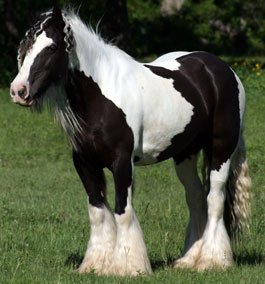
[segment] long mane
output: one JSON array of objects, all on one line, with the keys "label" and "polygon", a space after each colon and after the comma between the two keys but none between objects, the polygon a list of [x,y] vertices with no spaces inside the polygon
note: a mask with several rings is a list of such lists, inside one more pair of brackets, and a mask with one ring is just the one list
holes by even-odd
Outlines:
[{"label": "long mane", "polygon": [[[87,76],[92,76],[97,82],[101,82],[106,73],[115,71],[118,72],[117,67],[123,65],[123,66],[132,64],[137,62],[130,56],[126,53],[110,43],[105,41],[90,25],[86,25],[79,17],[76,13],[70,12],[65,14],[66,20],[69,24],[72,32],[75,46],[75,54],[77,57],[80,67],[79,65],[80,70],[84,71]],[[76,59],[72,56],[70,56],[70,60],[74,61]]]}]

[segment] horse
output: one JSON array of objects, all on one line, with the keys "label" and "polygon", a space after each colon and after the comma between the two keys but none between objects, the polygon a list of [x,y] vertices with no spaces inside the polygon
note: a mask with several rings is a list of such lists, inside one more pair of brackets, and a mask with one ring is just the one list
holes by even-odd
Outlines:
[{"label": "horse", "polygon": [[[36,22],[26,33],[18,48],[18,73],[10,85],[10,95],[13,102],[40,111],[47,105],[65,132],[73,149],[73,163],[86,191],[88,198],[88,211],[90,223],[90,236],[85,255],[78,271],[84,273],[93,271],[98,274],[113,275],[127,275],[150,274],[152,271],[142,231],[132,203],[133,194],[134,166],[149,165],[173,158],[177,175],[185,189],[189,215],[186,237],[182,255],[173,262],[173,267],[188,268],[200,270],[229,267],[233,264],[232,237],[248,225],[250,206],[250,196],[251,180],[249,174],[243,135],[243,116],[245,108],[245,94],[243,85],[234,71],[224,62],[210,53],[200,51],[188,52],[170,52],[149,63],[141,63],[114,45],[107,42],[89,26],[85,24],[75,12],[54,8],[41,14]],[[107,202],[104,168],[109,169],[113,176],[115,187],[115,209],[111,210]],[[203,178],[199,173],[197,163],[199,156],[203,156]]]}]

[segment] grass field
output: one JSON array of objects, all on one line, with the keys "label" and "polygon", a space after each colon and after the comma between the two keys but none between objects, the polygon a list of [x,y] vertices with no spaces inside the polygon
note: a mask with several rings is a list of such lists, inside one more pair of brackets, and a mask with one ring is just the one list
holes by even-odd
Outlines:
[{"label": "grass field", "polygon": [[[71,159],[71,150],[64,136],[48,113],[34,114],[27,109],[11,104],[7,90],[0,90],[0,283],[200,283],[265,283],[265,110],[265,77],[258,65],[254,65],[252,69],[235,66],[245,86],[247,94],[247,111],[245,119],[245,134],[248,151],[248,157],[253,184],[252,221],[250,230],[235,249],[235,264],[226,271],[209,271],[200,273],[188,270],[174,270],[169,266],[173,259],[180,255],[183,246],[187,216],[187,210],[184,198],[184,191],[178,181],[171,161],[148,167],[136,168],[136,191],[134,203],[144,233],[148,251],[154,272],[152,276],[135,278],[117,277],[100,277],[94,274],[78,275],[75,270],[81,260],[87,244],[89,232],[86,197],[85,192],[73,167]],[[112,205],[114,190],[112,181],[107,171],[109,196]]]}]

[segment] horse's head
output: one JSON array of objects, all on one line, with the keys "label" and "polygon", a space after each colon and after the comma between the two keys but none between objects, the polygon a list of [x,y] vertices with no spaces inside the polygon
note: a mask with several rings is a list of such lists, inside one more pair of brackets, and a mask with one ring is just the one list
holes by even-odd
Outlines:
[{"label": "horse's head", "polygon": [[67,39],[69,39],[69,29],[60,9],[54,7],[53,11],[41,14],[40,18],[28,31],[20,44],[18,54],[18,60],[19,72],[11,84],[10,93],[13,102],[26,106],[30,106],[38,103],[44,96],[50,86],[62,83],[66,80],[68,69],[68,53],[70,45]]}]

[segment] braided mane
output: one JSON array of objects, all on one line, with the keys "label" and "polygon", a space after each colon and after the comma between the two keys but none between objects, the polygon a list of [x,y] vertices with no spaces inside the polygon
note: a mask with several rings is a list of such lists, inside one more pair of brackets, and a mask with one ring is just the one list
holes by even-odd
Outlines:
[{"label": "braided mane", "polygon": [[[18,69],[20,69],[22,65],[25,54],[30,50],[37,38],[42,32],[49,23],[52,17],[52,10],[39,14],[41,15],[39,17],[33,26],[26,32],[24,37],[20,43],[19,46],[17,58],[18,64]],[[64,30],[64,40],[66,44],[66,52],[70,53],[74,44],[74,40],[72,31],[69,22],[68,16],[66,12],[62,12],[63,19],[65,23]]]}]

